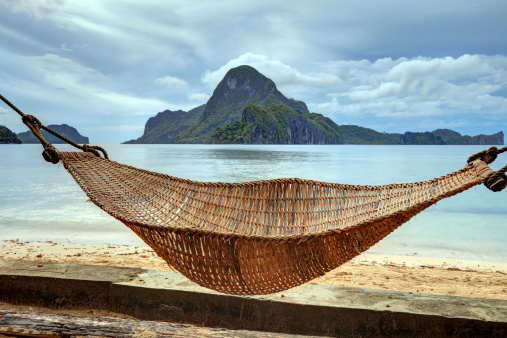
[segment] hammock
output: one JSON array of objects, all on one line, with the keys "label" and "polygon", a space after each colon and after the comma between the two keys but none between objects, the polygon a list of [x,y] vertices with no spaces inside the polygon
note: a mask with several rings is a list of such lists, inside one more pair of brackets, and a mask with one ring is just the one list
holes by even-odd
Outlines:
[{"label": "hammock", "polygon": [[[418,183],[371,186],[336,184],[294,178],[235,183],[217,183],[192,181],[136,168],[109,160],[105,151],[100,147],[78,145],[45,127],[33,116],[25,115],[0,95],[1,99],[23,116],[23,121],[40,140],[44,148],[43,157],[53,163],[61,162],[92,202],[131,229],[172,267],[197,284],[223,293],[242,295],[267,294],[282,291],[302,284],[323,275],[365,251],[415,215],[442,199],[449,197],[482,183],[494,191],[501,191],[506,185],[507,166],[495,172],[488,166],[498,154],[507,151],[507,147],[500,149],[494,147],[471,156],[465,168],[442,177]],[[77,152],[60,152],[42,137],[41,128],[82,150]]]}]

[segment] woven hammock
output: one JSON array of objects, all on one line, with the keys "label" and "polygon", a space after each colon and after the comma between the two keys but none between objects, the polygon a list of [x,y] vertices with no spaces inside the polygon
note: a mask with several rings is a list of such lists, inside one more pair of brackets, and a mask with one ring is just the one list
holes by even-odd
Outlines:
[{"label": "woven hammock", "polygon": [[[241,183],[216,183],[192,181],[136,168],[109,160],[104,150],[95,146],[80,146],[45,127],[35,117],[23,114],[23,120],[39,139],[44,147],[44,159],[54,163],[61,162],[92,202],[131,229],[172,267],[197,284],[224,293],[242,295],[267,294],[282,291],[302,284],[323,275],[365,251],[415,215],[442,199],[449,197],[482,183],[494,191],[505,188],[507,166],[497,171],[491,170],[489,165],[499,153],[507,151],[507,147],[500,149],[494,147],[472,156],[465,168],[442,177],[418,183],[371,186],[336,184],[294,178],[256,181]],[[63,152],[57,150],[43,138],[40,129],[46,130],[85,151]]]}]

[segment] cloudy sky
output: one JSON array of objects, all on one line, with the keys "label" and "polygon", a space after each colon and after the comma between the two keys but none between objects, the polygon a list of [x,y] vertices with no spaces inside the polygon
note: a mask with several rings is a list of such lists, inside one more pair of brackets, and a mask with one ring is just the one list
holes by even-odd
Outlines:
[{"label": "cloudy sky", "polygon": [[[162,110],[188,110],[206,102],[229,68],[245,64],[251,65],[275,82],[282,94],[306,102],[311,111],[326,115],[339,124],[355,124],[386,132],[429,131],[439,128],[449,128],[468,135],[489,134],[507,129],[507,1],[434,0],[416,1],[403,0],[365,1],[361,0],[299,1],[257,0],[253,1],[135,0],[39,0],[0,0],[0,92],[26,113],[36,115],[45,124],[68,124],[74,126],[94,144],[117,143],[141,136],[147,119]],[[0,123],[16,132],[27,131],[16,114],[0,103]]]}]

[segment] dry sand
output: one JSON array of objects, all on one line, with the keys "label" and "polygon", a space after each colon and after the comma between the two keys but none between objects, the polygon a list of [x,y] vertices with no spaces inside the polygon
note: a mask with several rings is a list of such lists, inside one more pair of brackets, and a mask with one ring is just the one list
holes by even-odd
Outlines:
[{"label": "dry sand", "polygon": [[[507,300],[507,264],[475,261],[446,260],[442,259],[404,256],[386,256],[362,254],[350,262],[309,283],[311,284],[345,286],[402,291],[417,293],[427,293],[499,299]],[[21,242],[14,240],[0,242],[0,260],[7,261],[23,261],[46,262],[61,262],[129,267],[135,267],[154,270],[174,271],[148,247],[106,246],[98,246],[59,244],[51,242]]]}]

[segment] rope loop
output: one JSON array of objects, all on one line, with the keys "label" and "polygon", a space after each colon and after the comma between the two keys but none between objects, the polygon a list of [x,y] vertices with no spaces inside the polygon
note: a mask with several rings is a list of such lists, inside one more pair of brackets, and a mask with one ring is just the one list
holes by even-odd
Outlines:
[{"label": "rope loop", "polygon": [[493,146],[494,147],[490,147],[488,150],[487,149],[484,157],[484,161],[488,164],[489,164],[495,161],[499,153],[497,148]]},{"label": "rope loop", "polygon": [[[101,147],[97,146],[91,146],[92,148],[102,152],[102,156],[106,159],[109,159],[106,150]],[[100,157],[100,154],[99,155]]]},{"label": "rope loop", "polygon": [[82,149],[85,152],[90,152],[95,155],[95,156],[100,157],[100,155],[98,151],[94,149],[94,147],[87,144],[83,144]]},{"label": "rope loop", "polygon": [[507,177],[505,173],[498,171],[496,171],[492,173],[485,179],[484,184],[487,188],[494,192],[498,192],[504,189],[507,185]]},{"label": "rope loop", "polygon": [[[507,172],[507,165],[500,169],[489,174],[484,180],[484,185],[489,189],[494,192],[498,192],[504,189],[507,185],[507,177],[505,173]],[[478,159],[485,162],[487,164],[489,164],[496,160],[497,156],[502,153],[507,151],[507,146],[499,149],[493,146],[486,150],[477,153],[469,157],[467,162],[470,164],[474,161]]]},{"label": "rope loop", "polygon": [[495,161],[499,153],[499,150],[495,147],[493,146],[486,150],[484,150],[473,155],[468,158],[467,163],[470,163],[469,164],[475,160],[479,159],[483,161],[488,164],[489,164]]}]

